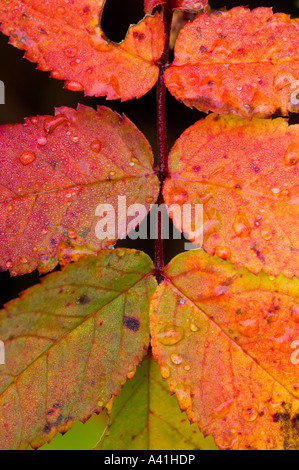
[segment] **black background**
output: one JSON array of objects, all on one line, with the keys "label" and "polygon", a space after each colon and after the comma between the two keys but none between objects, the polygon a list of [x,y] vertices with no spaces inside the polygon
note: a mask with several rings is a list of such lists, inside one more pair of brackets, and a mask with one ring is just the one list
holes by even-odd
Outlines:
[{"label": "black background", "polygon": [[[140,99],[136,99],[123,103],[119,101],[107,101],[103,98],[90,98],[84,97],[83,93],[76,93],[63,89],[63,82],[49,79],[49,73],[37,71],[36,66],[23,58],[23,52],[8,45],[8,38],[0,34],[0,78],[5,84],[6,104],[0,106],[0,124],[23,122],[24,117],[38,115],[53,115],[55,107],[66,106],[76,108],[78,103],[94,107],[102,104],[107,105],[120,113],[125,113],[138,127],[144,134],[151,144],[156,160],[157,156],[157,139],[156,128],[155,89]],[[118,42],[123,39],[130,24],[136,23],[143,18],[143,0],[106,0],[102,21],[102,28],[109,39]],[[169,149],[184,130],[203,116],[198,111],[189,109],[167,94],[167,111],[168,141]],[[275,12],[282,12],[290,14],[294,17],[299,17],[299,0],[292,0],[278,1],[270,0],[243,2],[223,0],[210,0],[210,7],[217,9],[225,6],[229,9],[235,6],[247,4],[251,9],[259,6],[272,7]],[[19,292],[39,282],[39,277],[37,272],[25,276],[12,278],[6,273],[0,273],[0,308],[6,302],[17,296]],[[154,242],[149,240],[145,242],[125,240],[121,242],[122,246],[141,248],[153,258],[154,252]],[[165,261],[169,261],[174,256],[183,250],[184,240],[178,241],[169,240],[165,248]],[[290,123],[299,123],[298,115],[291,115],[289,119]]]}]

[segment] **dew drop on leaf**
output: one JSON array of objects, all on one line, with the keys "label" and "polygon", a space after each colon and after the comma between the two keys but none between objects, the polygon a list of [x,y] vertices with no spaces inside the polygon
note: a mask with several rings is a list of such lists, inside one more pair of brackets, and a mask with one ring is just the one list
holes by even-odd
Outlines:
[{"label": "dew drop on leaf", "polygon": [[299,145],[295,143],[291,143],[288,147],[285,153],[284,160],[285,160],[285,164],[290,166],[294,165],[298,162],[299,158]]},{"label": "dew drop on leaf", "polygon": [[100,140],[96,140],[91,143],[90,148],[93,152],[98,153],[100,152],[102,145],[102,144]]},{"label": "dew drop on leaf", "polygon": [[244,408],[242,412],[242,415],[245,421],[252,422],[256,420],[258,416],[258,412],[256,408],[252,407],[247,407],[249,408]]},{"label": "dew drop on leaf", "polygon": [[171,356],[171,360],[174,364],[178,365],[182,363],[182,359],[183,360],[181,356],[177,354],[172,354]]},{"label": "dew drop on leaf", "polygon": [[251,318],[253,319],[248,319],[240,322],[239,325],[239,330],[241,334],[247,337],[252,337],[257,335],[259,331],[259,323],[257,319]]},{"label": "dew drop on leaf", "polygon": [[20,159],[21,163],[25,166],[30,164],[34,161],[36,157],[35,153],[28,151],[26,151],[21,155]]},{"label": "dew drop on leaf", "polygon": [[171,325],[167,325],[161,329],[157,335],[158,340],[163,344],[167,346],[170,346],[175,344],[182,340],[184,336],[184,328],[182,327]]}]

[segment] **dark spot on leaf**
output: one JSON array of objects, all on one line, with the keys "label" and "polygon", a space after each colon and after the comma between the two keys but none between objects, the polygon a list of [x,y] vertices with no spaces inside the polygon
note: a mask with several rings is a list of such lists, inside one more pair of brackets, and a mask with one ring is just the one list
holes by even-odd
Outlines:
[{"label": "dark spot on leaf", "polygon": [[52,427],[50,423],[47,423],[44,428],[44,432],[47,434],[49,434],[51,431],[51,427]]},{"label": "dark spot on leaf", "polygon": [[139,330],[140,324],[140,320],[134,317],[124,317],[123,325],[127,328],[135,332]]},{"label": "dark spot on leaf", "polygon": [[89,303],[90,302],[90,298],[86,295],[82,295],[82,296],[78,298],[76,303],[81,305],[85,305]]}]

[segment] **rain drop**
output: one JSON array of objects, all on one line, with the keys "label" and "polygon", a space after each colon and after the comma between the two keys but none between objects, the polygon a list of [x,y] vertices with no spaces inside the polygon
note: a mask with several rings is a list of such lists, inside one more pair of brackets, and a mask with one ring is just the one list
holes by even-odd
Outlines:
[{"label": "rain drop", "polygon": [[171,360],[174,364],[178,365],[182,363],[182,357],[176,354],[172,354],[171,356]]},{"label": "rain drop", "polygon": [[288,147],[285,153],[284,158],[285,164],[289,166],[295,165],[298,162],[299,158],[299,145],[296,143],[291,143]]},{"label": "rain drop", "polygon": [[30,164],[34,161],[36,157],[35,153],[28,151],[26,151],[21,155],[20,159],[21,163],[25,166]]},{"label": "rain drop", "polygon": [[256,408],[252,407],[250,407],[243,409],[242,414],[242,415],[245,421],[252,422],[256,420],[258,416],[258,412]]},{"label": "rain drop", "polygon": [[161,329],[157,335],[158,341],[164,345],[169,346],[170,346],[175,344],[182,340],[184,336],[184,328],[179,326],[169,325],[167,325]]},{"label": "rain drop", "polygon": [[102,145],[100,140],[96,140],[91,143],[90,148],[93,152],[98,153],[100,152]]}]

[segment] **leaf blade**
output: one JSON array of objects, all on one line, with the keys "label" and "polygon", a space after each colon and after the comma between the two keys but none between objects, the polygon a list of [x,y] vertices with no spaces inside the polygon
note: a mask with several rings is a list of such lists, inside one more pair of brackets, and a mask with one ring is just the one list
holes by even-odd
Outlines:
[{"label": "leaf blade", "polygon": [[131,250],[118,249],[114,251],[103,251],[96,257],[86,258],[77,264],[66,267],[63,272],[50,275],[42,280],[42,285],[29,289],[19,299],[9,303],[1,313],[0,335],[5,344],[6,364],[0,367],[0,397],[1,403],[0,424],[1,428],[0,447],[4,449],[26,448],[29,444],[33,447],[39,447],[54,437],[57,432],[65,432],[78,420],[86,421],[92,413],[101,411],[112,395],[117,395],[127,375],[142,360],[149,343],[149,321],[148,316],[149,302],[157,284],[151,273],[153,269],[152,262],[145,254]]},{"label": "leaf blade", "polygon": [[121,117],[105,107],[99,107],[97,112],[91,108],[79,106],[77,111],[67,108],[57,108],[55,117],[40,116],[25,120],[25,125],[1,126],[1,164],[2,170],[0,178],[0,270],[9,270],[13,275],[29,273],[38,267],[41,274],[53,269],[57,264],[57,251],[61,242],[72,242],[80,247],[86,245],[95,252],[114,244],[117,238],[126,234],[126,225],[120,234],[116,228],[114,237],[108,234],[105,240],[98,239],[96,234],[97,220],[96,209],[101,204],[109,204],[115,210],[116,218],[122,209],[118,210],[119,196],[126,197],[127,206],[137,202],[143,204],[148,211],[158,194],[158,181],[154,173],[152,152],[146,139],[126,117]]},{"label": "leaf blade", "polygon": [[[181,408],[186,411],[191,422],[198,422],[200,429],[207,434],[211,433],[221,449],[276,449],[299,448],[297,419],[299,410],[298,389],[298,367],[291,362],[292,338],[298,337],[298,279],[289,280],[280,275],[278,280],[270,280],[263,272],[256,276],[243,269],[239,272],[230,262],[211,257],[201,249],[178,255],[165,269],[165,279],[154,295],[151,307],[151,332],[154,357],[159,360],[160,366],[169,370],[168,383],[171,391],[175,392]],[[184,334],[173,344],[167,343],[163,334],[166,325],[172,325],[172,329],[184,328]]]},{"label": "leaf blade", "polygon": [[[175,144],[169,156],[169,177],[164,187],[164,196],[168,208],[173,204],[202,204],[204,213],[204,228],[203,247],[212,255],[217,254],[225,259],[229,259],[238,267],[246,267],[256,274],[262,269],[268,274],[276,276],[281,272],[288,277],[299,276],[298,215],[298,165],[299,159],[298,126],[290,126],[282,119],[267,121],[256,119],[244,122],[241,118],[211,115],[185,131]],[[180,219],[171,213],[177,227],[180,228]]]},{"label": "leaf blade", "polygon": [[204,14],[185,26],[181,32],[175,48],[175,61],[165,72],[165,83],[169,90],[179,101],[183,101],[186,105],[207,113],[211,111],[221,114],[234,114],[245,118],[258,117],[269,117],[277,112],[284,116],[291,112],[299,112],[297,96],[299,75],[298,54],[298,19],[291,20],[289,16],[281,13],[272,15],[272,10],[268,8],[257,8],[251,11],[243,7],[237,7],[227,12],[216,11],[210,15]]},{"label": "leaf blade", "polygon": [[[119,46],[107,40],[102,30],[98,25],[106,0],[89,0],[83,3],[79,0],[75,0],[71,5],[57,7],[55,0],[51,0],[44,5],[37,1],[17,0],[10,0],[9,8],[5,0],[1,0],[0,4],[1,12],[1,31],[10,37],[10,43],[16,47],[26,51],[25,57],[32,62],[37,62],[40,70],[51,71],[53,78],[65,80],[65,87],[73,91],[84,91],[87,96],[105,96],[109,99],[119,99],[125,100],[142,96],[150,90],[156,82],[158,77],[158,68],[156,64],[162,53],[164,39],[163,24],[159,16],[149,17],[129,29],[126,39]],[[141,80],[136,80],[137,75]]]},{"label": "leaf blade", "polygon": [[132,380],[127,382],[119,397],[114,401],[110,418],[111,423],[107,435],[103,436],[96,450],[205,450],[215,450],[216,448],[211,438],[204,439],[200,432],[194,426],[190,427],[188,420],[181,414],[174,397],[170,397],[166,382],[162,380],[159,369],[158,364],[154,362],[152,357],[146,357],[143,362],[141,368],[137,370],[136,374]]}]

